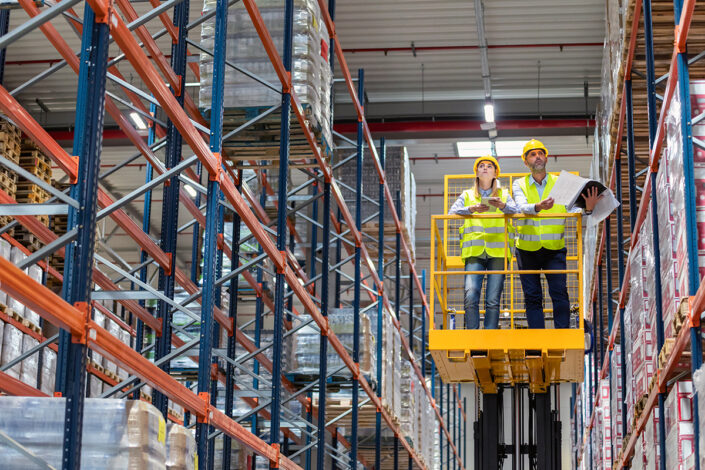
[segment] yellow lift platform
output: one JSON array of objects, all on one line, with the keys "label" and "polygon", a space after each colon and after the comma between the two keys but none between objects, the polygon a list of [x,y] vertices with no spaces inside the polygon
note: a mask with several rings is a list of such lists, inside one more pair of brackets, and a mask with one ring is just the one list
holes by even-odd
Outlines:
[{"label": "yellow lift platform", "polygon": [[[499,329],[464,329],[464,279],[466,274],[474,274],[478,271],[466,271],[460,255],[459,229],[466,217],[455,215],[433,215],[431,227],[430,284],[430,313],[433,320],[429,334],[429,350],[444,382],[475,382],[484,393],[496,393],[499,385],[528,384],[532,393],[544,393],[551,384],[582,381],[585,340],[583,318],[582,229],[581,215],[574,213],[552,214],[531,217],[566,217],[567,270],[563,271],[540,271],[546,273],[566,273],[568,290],[572,306],[571,329],[553,329],[551,301],[542,275],[546,329],[528,329],[524,306],[524,299],[515,256],[506,256],[504,272],[506,276],[500,307]],[[444,214],[463,191],[472,187],[475,176],[471,175],[446,175],[444,185]],[[509,241],[511,236],[509,226],[525,215],[507,215],[496,213],[476,215],[472,218],[503,218],[505,222],[505,241]],[[527,174],[503,174],[500,180],[502,186],[510,188],[514,180]],[[484,288],[480,302],[480,318],[482,327],[484,299]],[[451,314],[455,316],[455,329],[449,328]],[[539,271],[523,271],[525,274]]]}]

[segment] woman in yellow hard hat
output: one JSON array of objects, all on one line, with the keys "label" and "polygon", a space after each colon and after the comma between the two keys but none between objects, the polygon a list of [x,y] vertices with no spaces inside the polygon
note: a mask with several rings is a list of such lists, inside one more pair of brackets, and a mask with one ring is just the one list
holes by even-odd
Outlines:
[{"label": "woman in yellow hard hat", "polygon": [[[460,231],[461,256],[465,265],[465,271],[489,271],[505,270],[505,257],[510,255],[512,248],[505,243],[505,218],[470,218],[465,219]],[[451,208],[448,214],[467,215],[483,213],[497,213],[512,214],[519,212],[508,188],[502,188],[498,179],[500,175],[500,165],[496,158],[489,156],[478,157],[474,164],[475,183],[473,188],[463,191]],[[465,290],[464,303],[466,328],[479,329],[479,302],[485,277],[487,277],[484,325],[485,330],[498,328],[500,302],[504,284],[505,274],[478,274],[465,275]]]}]

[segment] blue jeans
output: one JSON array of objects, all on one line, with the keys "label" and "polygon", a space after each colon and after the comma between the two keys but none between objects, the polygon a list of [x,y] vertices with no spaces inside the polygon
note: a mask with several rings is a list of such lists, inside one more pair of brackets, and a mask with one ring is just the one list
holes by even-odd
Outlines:
[{"label": "blue jeans", "polygon": [[[500,301],[505,278],[505,274],[470,274],[465,276],[465,291],[464,302],[466,329],[479,329],[479,304],[484,280],[487,276],[487,283],[485,295],[485,306],[484,329],[498,329]],[[489,271],[504,270],[504,258],[490,258],[470,257],[465,260],[465,271]]]},{"label": "blue jeans", "polygon": [[[525,299],[526,314],[529,328],[545,328],[543,305],[543,291],[541,283],[540,274],[519,274]],[[519,270],[565,270],[567,265],[566,260],[566,249],[552,250],[542,248],[536,251],[515,250]],[[545,274],[549,292],[553,305],[554,328],[570,328],[570,303],[567,288],[567,274]]]}]

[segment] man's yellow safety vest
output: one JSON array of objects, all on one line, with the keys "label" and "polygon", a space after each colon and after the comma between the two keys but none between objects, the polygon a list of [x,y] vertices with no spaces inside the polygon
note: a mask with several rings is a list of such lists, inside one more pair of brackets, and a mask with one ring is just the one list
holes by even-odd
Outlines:
[{"label": "man's yellow safety vest", "polygon": [[[516,244],[516,248],[527,251],[537,251],[541,248],[556,250],[565,248],[565,218],[525,218],[516,220],[518,234]],[[541,198],[535,185],[530,184],[530,174],[521,179],[519,183],[521,189],[525,195],[529,204],[536,204],[541,202]],[[557,179],[556,175],[546,174],[547,181],[543,194],[544,198],[548,197]],[[551,209],[539,211],[541,213],[567,213],[566,206],[555,204]]]},{"label": "man's yellow safety vest", "polygon": [[[507,223],[507,228],[509,245],[505,251],[505,217],[496,218],[466,218],[459,230],[460,234],[461,258],[476,257],[486,252],[489,257],[501,258],[506,255],[511,257],[511,249],[513,245],[513,228],[509,219]],[[481,203],[481,198],[476,196],[474,190],[467,190],[463,193],[466,207]],[[506,203],[510,192],[502,187],[499,197],[501,201]],[[500,212],[498,208],[492,207],[485,214],[490,214]]]}]

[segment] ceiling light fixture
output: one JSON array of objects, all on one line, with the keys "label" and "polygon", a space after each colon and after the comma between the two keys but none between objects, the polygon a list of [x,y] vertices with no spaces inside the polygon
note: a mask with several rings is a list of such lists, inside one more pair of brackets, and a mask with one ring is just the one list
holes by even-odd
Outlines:
[{"label": "ceiling light fixture", "polygon": [[133,122],[139,130],[145,130],[147,129],[147,125],[140,115],[136,112],[132,111],[129,115]]},{"label": "ceiling light fixture", "polygon": [[484,110],[485,120],[486,122],[491,123],[495,122],[494,109],[493,104],[487,102],[484,106]]}]

